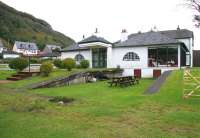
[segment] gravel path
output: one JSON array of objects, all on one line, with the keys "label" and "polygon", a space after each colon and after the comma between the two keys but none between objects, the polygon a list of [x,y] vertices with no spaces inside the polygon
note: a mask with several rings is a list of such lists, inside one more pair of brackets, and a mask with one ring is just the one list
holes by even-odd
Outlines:
[{"label": "gravel path", "polygon": [[8,83],[12,81],[6,80],[0,80],[0,84]]},{"label": "gravel path", "polygon": [[172,71],[165,71],[151,86],[143,93],[146,94],[153,94],[157,92],[158,92],[162,85],[165,81],[167,77],[171,74]]}]

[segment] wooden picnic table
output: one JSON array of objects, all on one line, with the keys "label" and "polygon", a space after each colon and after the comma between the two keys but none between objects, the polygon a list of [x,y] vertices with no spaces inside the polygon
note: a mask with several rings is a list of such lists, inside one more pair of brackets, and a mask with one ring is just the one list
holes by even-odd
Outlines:
[{"label": "wooden picnic table", "polygon": [[109,86],[128,86],[132,85],[139,84],[139,78],[135,76],[117,76],[119,77],[114,77],[110,80],[112,81],[107,82],[111,85]]}]

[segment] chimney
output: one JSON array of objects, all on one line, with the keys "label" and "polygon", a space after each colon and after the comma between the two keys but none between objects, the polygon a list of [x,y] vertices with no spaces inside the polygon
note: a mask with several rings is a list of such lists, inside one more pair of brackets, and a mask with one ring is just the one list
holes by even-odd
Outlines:
[{"label": "chimney", "polygon": [[128,33],[126,29],[122,29],[121,36],[121,42],[123,42],[127,40],[128,38]]},{"label": "chimney", "polygon": [[180,30],[180,26],[178,24],[177,30]]},{"label": "chimney", "polygon": [[96,35],[98,32],[98,28],[96,28],[95,31]]},{"label": "chimney", "polygon": [[96,28],[94,34],[92,34],[98,37],[101,37],[101,35],[98,29],[99,28]]},{"label": "chimney", "polygon": [[153,29],[154,32],[157,32],[158,30],[156,26],[154,26]]}]

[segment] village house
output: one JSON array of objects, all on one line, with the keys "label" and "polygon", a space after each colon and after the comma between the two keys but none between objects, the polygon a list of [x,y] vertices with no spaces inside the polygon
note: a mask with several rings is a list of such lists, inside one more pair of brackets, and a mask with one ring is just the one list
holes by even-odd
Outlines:
[{"label": "village house", "polygon": [[123,28],[121,35],[121,40],[114,43],[112,43],[102,37],[99,37],[97,32],[93,35],[85,39],[66,48],[61,50],[61,59],[70,58],[74,58],[78,62],[84,59],[89,60],[91,68],[115,68],[119,67],[124,69],[124,75],[134,75],[134,70],[139,69],[141,70],[142,77],[152,77],[154,69],[159,69],[163,72],[167,70],[179,69],[182,67],[190,66],[191,68],[193,65],[193,55],[194,39],[193,32],[186,29],[180,29],[179,26],[176,30],[160,31],[150,31],[144,33],[140,32],[133,34],[128,35],[127,31]]},{"label": "village house", "polygon": [[53,45],[46,45],[44,49],[43,48],[43,53],[50,53],[57,52],[61,50],[61,46]]},{"label": "village house", "polygon": [[3,51],[7,51],[7,48],[5,48],[1,40],[0,41],[0,54],[4,53],[3,52]]},{"label": "village house", "polygon": [[27,55],[32,56],[37,56],[39,52],[37,45],[34,43],[29,42],[25,42],[15,41],[13,48],[13,51],[19,53],[24,54],[22,55],[29,56]]},{"label": "village house", "polygon": [[46,45],[42,52],[40,53],[40,57],[44,59],[49,59],[47,58],[56,59],[61,56],[60,55],[61,46],[53,45],[48,45],[50,44]]}]

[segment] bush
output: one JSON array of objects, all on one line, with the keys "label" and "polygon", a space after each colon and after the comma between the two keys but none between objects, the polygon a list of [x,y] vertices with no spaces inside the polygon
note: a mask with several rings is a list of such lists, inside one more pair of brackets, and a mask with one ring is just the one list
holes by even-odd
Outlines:
[{"label": "bush", "polygon": [[88,68],[89,66],[90,65],[88,60],[82,60],[80,63],[81,68]]},{"label": "bush", "polygon": [[9,66],[12,70],[13,69],[20,71],[26,68],[27,66],[28,68],[28,61],[24,58],[16,58],[12,60],[11,60],[9,64]]},{"label": "bush", "polygon": [[35,58],[31,58],[30,61],[31,64],[35,64],[39,63],[39,60]]},{"label": "bush", "polygon": [[72,71],[70,70],[75,67],[76,64],[74,59],[70,58],[66,58],[66,59],[62,61],[62,66],[64,69],[68,69],[68,71]]},{"label": "bush", "polygon": [[62,61],[59,59],[57,59],[53,61],[54,66],[56,66],[58,68],[62,68]]},{"label": "bush", "polygon": [[48,62],[46,62],[42,63],[42,65],[40,67],[40,72],[42,76],[49,76],[49,75],[53,70],[53,65],[52,64]]}]

